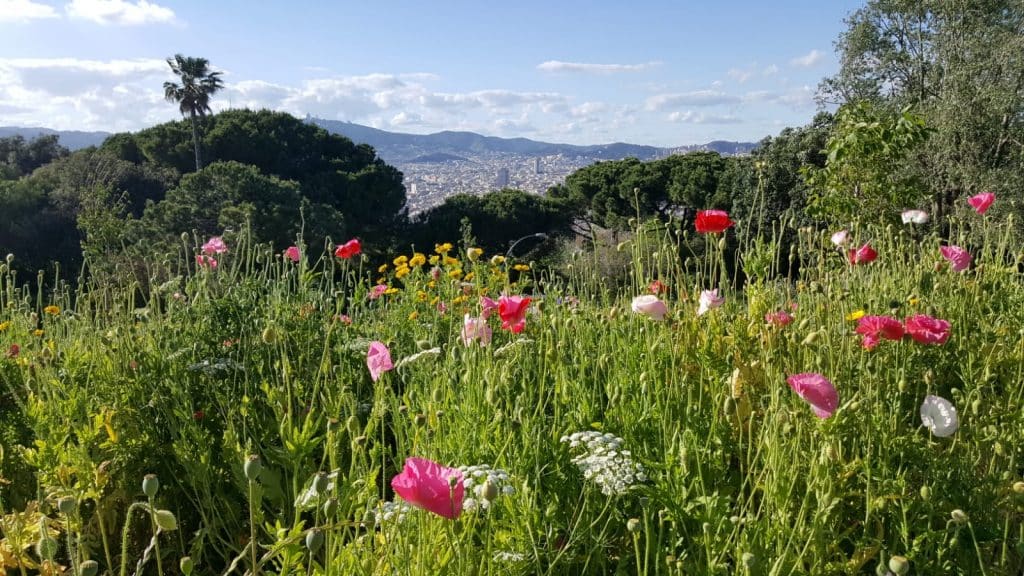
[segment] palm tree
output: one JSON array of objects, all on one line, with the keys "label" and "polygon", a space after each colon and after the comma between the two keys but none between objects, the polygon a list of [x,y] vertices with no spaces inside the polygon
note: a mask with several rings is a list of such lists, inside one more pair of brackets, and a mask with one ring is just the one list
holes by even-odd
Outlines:
[{"label": "palm tree", "polygon": [[212,112],[209,103],[211,96],[223,87],[223,82],[220,77],[221,72],[210,71],[208,59],[187,57],[177,53],[173,58],[168,58],[167,61],[173,73],[180,78],[181,83],[164,82],[165,98],[169,101],[178,103],[181,114],[190,117],[191,121],[196,167],[197,172],[202,168],[199,133],[197,117],[205,118],[207,112]]}]

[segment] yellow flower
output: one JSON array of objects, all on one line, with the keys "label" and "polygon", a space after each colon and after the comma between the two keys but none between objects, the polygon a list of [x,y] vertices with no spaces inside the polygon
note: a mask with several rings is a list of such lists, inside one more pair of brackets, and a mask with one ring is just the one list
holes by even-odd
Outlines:
[{"label": "yellow flower", "polygon": [[60,308],[55,305],[49,305],[42,310],[47,314],[55,316],[60,313]]},{"label": "yellow flower", "polygon": [[3,321],[5,322],[0,322],[0,332],[2,332],[8,329],[10,325],[10,321]]},{"label": "yellow flower", "polygon": [[483,255],[484,251],[480,248],[472,247],[467,249],[466,256],[471,261],[476,261],[479,257]]},{"label": "yellow flower", "polygon": [[44,330],[40,329],[37,329],[32,332],[33,337],[34,336],[40,337],[44,335]]},{"label": "yellow flower", "polygon": [[908,302],[911,306],[915,307],[920,303],[920,299],[916,297],[913,297],[909,298]]},{"label": "yellow flower", "polygon": [[454,298],[453,299],[453,305],[457,305],[462,303],[466,301],[467,299],[468,298],[464,295],[460,295]]},{"label": "yellow flower", "polygon": [[385,284],[386,282],[386,278],[384,277],[380,277],[376,280],[376,284]]},{"label": "yellow flower", "polygon": [[419,315],[418,311],[413,311],[408,317],[409,321],[415,320],[417,319]]},{"label": "yellow flower", "polygon": [[491,265],[495,266],[499,266],[505,262],[505,257],[501,255],[496,255],[491,257],[490,261]]},{"label": "yellow flower", "polygon": [[395,270],[395,279],[401,279],[410,272],[410,268],[403,266]]},{"label": "yellow flower", "polygon": [[428,260],[431,265],[436,265],[440,262],[440,257],[436,255],[431,255]]},{"label": "yellow flower", "polygon": [[460,260],[450,257],[444,256],[442,260],[442,264],[446,267],[456,267],[460,265]]},{"label": "yellow flower", "polygon": [[856,321],[863,317],[866,314],[864,310],[856,310],[846,315],[845,319],[848,321]]},{"label": "yellow flower", "polygon": [[435,252],[438,254],[445,254],[453,249],[453,245],[447,242],[442,244],[435,244]]},{"label": "yellow flower", "polygon": [[388,265],[387,263],[383,263],[378,269],[378,273],[382,273],[382,274],[388,269]]},{"label": "yellow flower", "polygon": [[512,268],[517,271],[521,272],[530,270],[530,266],[526,264],[517,264]]},{"label": "yellow flower", "polygon": [[421,266],[425,264],[427,260],[425,255],[417,252],[409,261],[409,266],[415,267],[416,266]]},{"label": "yellow flower", "polygon": [[470,281],[472,280],[474,276],[474,272],[470,271],[472,272],[467,273],[464,278],[465,281]]},{"label": "yellow flower", "polygon": [[458,269],[454,269],[449,272],[448,275],[451,278],[457,280],[461,278],[463,273],[462,270]]},{"label": "yellow flower", "polygon": [[402,266],[408,262],[408,257],[404,255],[402,255],[397,257],[393,260],[393,264],[397,267],[398,267]]},{"label": "yellow flower", "polygon": [[384,293],[386,295],[390,295],[398,293],[400,289],[393,287],[386,289]]},{"label": "yellow flower", "polygon": [[420,289],[417,293],[417,300],[421,301],[426,301],[428,297],[427,293],[421,290]]},{"label": "yellow flower", "polygon": [[432,280],[426,285],[431,289],[436,288],[436,281]]}]

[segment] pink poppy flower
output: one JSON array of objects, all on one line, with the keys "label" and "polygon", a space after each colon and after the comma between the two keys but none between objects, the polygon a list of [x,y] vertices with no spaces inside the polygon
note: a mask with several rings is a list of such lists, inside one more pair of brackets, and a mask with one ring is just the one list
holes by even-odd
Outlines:
[{"label": "pink poppy flower", "polygon": [[890,340],[898,340],[902,338],[904,334],[904,326],[898,319],[884,316],[863,316],[858,321],[858,325],[855,332],[864,336],[862,346],[867,350],[871,350],[879,343],[882,338]]},{"label": "pink poppy flower", "polygon": [[995,195],[990,192],[984,192],[969,198],[968,202],[975,210],[979,215],[983,215],[995,201]]},{"label": "pink poppy flower", "polygon": [[668,312],[666,304],[660,300],[654,295],[643,295],[633,298],[631,306],[633,312],[645,315],[657,321],[662,321]]},{"label": "pink poppy flower", "polygon": [[299,248],[296,246],[291,246],[284,251],[284,256],[289,259],[293,262],[298,262],[301,256]]},{"label": "pink poppy flower", "polygon": [[835,246],[840,247],[844,246],[848,240],[848,230],[841,230],[836,232],[831,235],[831,241]]},{"label": "pink poppy flower", "polygon": [[958,246],[941,246],[940,250],[942,257],[949,261],[954,272],[960,272],[967,269],[971,265],[972,257],[968,251]]},{"label": "pink poppy flower", "polygon": [[484,317],[473,317],[468,314],[464,315],[464,323],[461,334],[461,340],[465,346],[469,346],[476,340],[480,346],[487,346],[491,342],[492,336],[492,331]]},{"label": "pink poppy flower", "polygon": [[334,319],[346,325],[352,325],[352,319],[349,315],[345,314],[335,315]]},{"label": "pink poppy flower", "polygon": [[832,383],[819,373],[802,373],[789,376],[787,382],[793,391],[811,406],[812,410],[816,416],[823,419],[832,416],[838,407],[838,394]]},{"label": "pink poppy flower", "polygon": [[449,519],[455,519],[460,515],[463,507],[464,489],[462,472],[458,469],[445,467],[428,459],[411,457],[406,459],[403,471],[392,479],[391,486],[400,497],[410,504]]},{"label": "pink poppy flower", "polygon": [[950,335],[951,323],[945,320],[935,318],[922,314],[918,314],[905,319],[905,330],[907,335],[917,342],[924,344],[944,344],[948,339]]},{"label": "pink poppy flower", "polygon": [[699,307],[697,313],[699,317],[711,310],[719,307],[723,304],[725,300],[724,296],[719,296],[718,289],[711,290],[703,290],[699,298]]},{"label": "pink poppy flower", "polygon": [[227,246],[220,236],[215,236],[210,238],[207,242],[202,245],[201,249],[204,254],[212,256],[218,254],[226,253],[228,250]]},{"label": "pink poppy flower", "polygon": [[770,324],[780,327],[784,327],[793,322],[794,318],[792,315],[785,311],[776,311],[778,312],[767,313],[765,316],[765,321]]},{"label": "pink poppy flower", "polygon": [[863,247],[848,250],[848,257],[850,264],[854,265],[861,264],[866,264],[874,261],[878,255],[876,251],[867,243],[862,246]]},{"label": "pink poppy flower", "polygon": [[489,316],[491,312],[499,310],[500,306],[498,302],[486,296],[480,296],[481,318],[485,319]]},{"label": "pink poppy flower", "polygon": [[385,294],[386,290],[388,289],[387,285],[382,284],[378,284],[371,288],[368,294],[368,298],[372,300],[376,300]]},{"label": "pink poppy flower", "polygon": [[516,296],[501,296],[499,299],[498,313],[502,320],[502,328],[518,334],[522,332],[525,327],[525,315],[531,300],[529,297]]},{"label": "pink poppy flower", "polygon": [[907,210],[901,213],[901,217],[903,224],[924,224],[930,221],[930,216],[926,211],[914,209],[916,210]]},{"label": "pink poppy flower", "polygon": [[359,239],[352,239],[342,245],[337,247],[334,253],[335,256],[342,259],[348,259],[361,253],[361,245]]},{"label": "pink poppy flower", "polygon": [[388,348],[382,342],[376,341],[372,341],[369,347],[367,355],[367,365],[371,375],[372,380],[376,382],[384,372],[391,370],[394,366]]},{"label": "pink poppy flower", "polygon": [[214,258],[210,256],[202,255],[196,255],[196,262],[198,266],[212,269],[216,269],[218,265],[218,261]]}]

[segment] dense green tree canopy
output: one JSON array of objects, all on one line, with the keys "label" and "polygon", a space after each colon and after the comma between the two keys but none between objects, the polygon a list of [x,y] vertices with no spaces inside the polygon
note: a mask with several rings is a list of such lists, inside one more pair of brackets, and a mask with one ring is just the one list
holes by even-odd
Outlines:
[{"label": "dense green tree canopy", "polygon": [[17,178],[29,174],[37,168],[69,154],[68,150],[59,144],[57,135],[43,135],[28,141],[19,135],[9,137],[0,138],[0,180]]}]

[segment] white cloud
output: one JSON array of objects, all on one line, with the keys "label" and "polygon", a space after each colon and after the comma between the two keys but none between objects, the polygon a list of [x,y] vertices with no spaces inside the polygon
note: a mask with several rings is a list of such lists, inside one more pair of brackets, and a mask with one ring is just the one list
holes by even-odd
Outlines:
[{"label": "white cloud", "polygon": [[55,9],[49,5],[28,0],[0,0],[0,23],[23,23],[38,19],[47,19],[60,17]]},{"label": "white cloud", "polygon": [[65,7],[70,18],[86,20],[105,25],[111,24],[122,25],[138,25],[152,23],[171,23],[175,21],[175,13],[169,8],[143,0],[133,2],[126,0],[73,0]]},{"label": "white cloud", "polygon": [[824,56],[823,53],[814,48],[807,54],[790,60],[790,66],[808,68],[813,66],[820,62]]},{"label": "white cloud", "polygon": [[735,80],[740,84],[744,83],[753,76],[753,69],[744,69],[732,68],[728,70],[727,75]]},{"label": "white cloud", "polygon": [[571,73],[600,74],[604,75],[625,72],[633,72],[640,71],[654,67],[659,66],[661,62],[651,62],[636,64],[605,64],[570,62],[551,60],[537,65],[537,69],[545,72],[556,73]]},{"label": "white cloud", "polygon": [[421,124],[423,123],[422,117],[418,113],[402,111],[392,117],[389,122],[389,125],[393,127],[400,127]]},{"label": "white cloud", "polygon": [[773,76],[779,72],[779,68],[776,64],[772,64],[766,67],[765,67],[761,74],[764,76]]},{"label": "white cloud", "polygon": [[682,93],[673,93],[659,94],[646,99],[646,108],[651,111],[659,111],[682,106],[712,106],[736,103],[740,101],[739,97],[719,91],[709,90],[700,90]]},{"label": "white cloud", "polygon": [[766,90],[749,92],[743,96],[743,101],[746,102],[776,104],[785,106],[795,111],[807,111],[815,109],[814,97],[815,91],[810,85],[804,85],[799,87],[795,87],[781,93]]},{"label": "white cloud", "polygon": [[743,122],[740,118],[730,115],[711,115],[703,113],[698,113],[688,110],[683,112],[677,111],[668,115],[667,119],[671,122],[682,123],[705,124],[736,124]]}]

